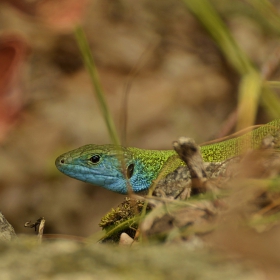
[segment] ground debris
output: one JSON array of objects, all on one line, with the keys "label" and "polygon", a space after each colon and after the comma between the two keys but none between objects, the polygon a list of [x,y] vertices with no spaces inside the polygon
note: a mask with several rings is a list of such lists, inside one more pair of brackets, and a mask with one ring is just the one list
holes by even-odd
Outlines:
[{"label": "ground debris", "polygon": [[2,213],[0,211],[0,241],[5,242],[13,240],[15,237],[16,239],[16,234],[13,227],[12,226],[6,219]]},{"label": "ground debris", "polygon": [[129,250],[123,246],[110,246],[95,244],[85,246],[73,241],[57,240],[39,245],[36,238],[28,239],[22,237],[16,242],[0,243],[0,279],[59,279],[63,280],[90,279],[113,279],[117,280],[126,279],[149,279],[153,280],[162,279],[205,279],[252,280],[264,280],[263,274],[259,269],[255,268],[248,262],[241,263],[240,261],[228,258],[216,253],[198,250],[194,251],[180,246],[132,246]]}]

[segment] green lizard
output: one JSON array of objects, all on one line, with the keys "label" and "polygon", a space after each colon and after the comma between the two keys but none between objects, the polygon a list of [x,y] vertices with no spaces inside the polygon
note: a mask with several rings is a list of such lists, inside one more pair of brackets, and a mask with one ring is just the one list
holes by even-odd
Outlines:
[{"label": "green lizard", "polygon": [[[106,188],[112,191],[124,194],[128,194],[128,180],[133,191],[137,193],[147,190],[159,175],[163,177],[172,172],[180,166],[186,165],[173,150],[147,150],[129,147],[110,145],[101,145],[89,144],[63,154],[56,159],[56,167],[63,173],[73,178],[99,186]],[[259,147],[263,138],[269,134],[274,136],[280,131],[280,118],[241,136],[221,142],[204,146],[201,147],[201,152],[204,162],[221,162],[229,158],[242,154],[249,148],[255,149]]]}]

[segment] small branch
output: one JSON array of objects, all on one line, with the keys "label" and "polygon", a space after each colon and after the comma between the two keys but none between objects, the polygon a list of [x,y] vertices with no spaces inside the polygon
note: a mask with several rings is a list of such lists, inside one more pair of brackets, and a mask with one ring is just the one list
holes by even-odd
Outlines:
[{"label": "small branch", "polygon": [[206,188],[205,183],[207,179],[202,156],[200,152],[200,149],[193,139],[185,137],[180,137],[178,140],[173,143],[173,147],[180,157],[187,165],[190,171],[192,186],[192,192],[198,193],[202,193],[206,192]]},{"label": "small branch", "polygon": [[[37,221],[33,223],[31,223],[31,221],[25,223],[24,226],[25,227],[34,228],[36,233],[37,231],[38,233],[38,240],[40,244],[42,241],[43,232],[45,223],[45,221],[44,217],[40,217],[42,218],[37,219]],[[38,232],[37,230],[38,227]]]}]

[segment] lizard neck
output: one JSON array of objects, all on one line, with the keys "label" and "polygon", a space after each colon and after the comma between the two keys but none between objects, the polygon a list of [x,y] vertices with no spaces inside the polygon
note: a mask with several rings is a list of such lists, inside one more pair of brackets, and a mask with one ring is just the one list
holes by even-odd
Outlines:
[{"label": "lizard neck", "polygon": [[168,174],[172,172],[180,166],[185,165],[183,161],[180,160],[175,151],[171,150],[144,150],[136,148],[126,148],[131,152],[133,156],[133,160],[135,164],[134,175],[130,178],[130,182],[133,192],[140,192],[148,189],[156,178],[164,178]]}]

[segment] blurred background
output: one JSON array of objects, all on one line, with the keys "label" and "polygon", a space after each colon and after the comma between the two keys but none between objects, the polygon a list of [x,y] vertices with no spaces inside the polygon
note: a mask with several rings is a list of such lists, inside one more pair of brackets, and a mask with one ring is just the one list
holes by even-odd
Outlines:
[{"label": "blurred background", "polygon": [[[254,91],[246,81],[246,74],[235,65],[231,51],[227,51],[217,36],[219,30],[207,31],[207,22],[200,18],[208,8],[191,6],[194,1],[160,0],[80,0],[44,1],[1,0],[0,8],[0,209],[18,233],[32,233],[24,227],[24,222],[44,216],[46,220],[45,233],[67,234],[87,236],[99,230],[98,223],[103,215],[122,201],[124,197],[101,188],[74,180],[58,172],[54,164],[55,158],[62,153],[89,143],[102,144],[111,142],[92,88],[89,76],[85,69],[73,32],[76,24],[81,24],[84,28],[96,63],[102,86],[122,142],[126,145],[149,149],[172,149],[172,142],[180,136],[193,137],[198,144],[233,132],[238,120],[237,112],[244,92],[253,93],[242,99],[250,105],[255,123],[265,123],[277,116],[277,82],[267,87],[267,80],[279,80],[278,64],[280,55],[279,42],[279,18],[280,6],[278,1],[241,1],[219,0],[203,1],[211,5],[229,32],[229,36],[237,43],[238,50],[256,73],[258,88]],[[263,100],[261,88],[271,97]]]}]

